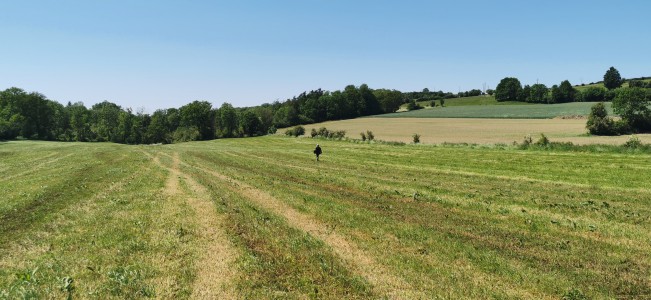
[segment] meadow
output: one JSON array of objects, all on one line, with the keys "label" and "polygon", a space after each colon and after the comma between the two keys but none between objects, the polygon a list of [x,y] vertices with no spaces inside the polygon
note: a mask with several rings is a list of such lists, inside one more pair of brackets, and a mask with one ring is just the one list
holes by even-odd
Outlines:
[{"label": "meadow", "polygon": [[[590,112],[591,107],[597,102],[577,102],[557,104],[530,104],[524,103],[518,104],[494,105],[489,103],[485,104],[478,104],[474,101],[460,105],[453,105],[453,100],[445,100],[445,107],[426,108],[418,110],[378,115],[372,117],[383,118],[494,118],[517,119],[548,119],[566,116],[587,116]],[[607,109],[609,114],[613,114],[611,103],[604,103]],[[467,98],[459,98],[460,102]]]},{"label": "meadow", "polygon": [[[277,298],[362,299],[372,298],[405,299],[527,299],[642,298],[651,296],[651,193],[649,176],[651,155],[639,153],[593,153],[533,150],[521,150],[511,147],[487,147],[375,144],[276,136],[219,140],[168,145],[133,146],[103,143],[64,143],[21,141],[0,143],[0,286],[0,298],[168,298],[273,299]],[[317,164],[311,152],[317,142],[325,153]]]}]

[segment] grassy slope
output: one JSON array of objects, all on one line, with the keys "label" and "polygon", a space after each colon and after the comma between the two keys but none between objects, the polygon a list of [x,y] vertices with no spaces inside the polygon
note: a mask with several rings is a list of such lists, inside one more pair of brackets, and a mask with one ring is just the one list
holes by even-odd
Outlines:
[{"label": "grassy slope", "polygon": [[[589,114],[591,106],[595,104],[591,102],[574,102],[576,103],[552,104],[508,105],[483,105],[461,106],[440,107],[424,109],[413,111],[378,115],[372,117],[385,118],[502,118],[525,119],[539,119],[552,118],[560,116],[565,116],[578,115],[585,116]],[[611,115],[612,113],[610,103],[605,104]]]},{"label": "grassy slope", "polygon": [[[0,181],[0,190],[5,196],[0,204],[0,292],[11,296],[32,292],[42,295],[65,294],[60,288],[63,277],[72,276],[78,296],[91,297],[91,293],[120,298],[149,294],[181,298],[188,297],[195,278],[199,250],[193,217],[180,199],[172,199],[162,193],[168,173],[145,155],[160,157],[165,166],[172,166],[170,158],[177,152],[182,161],[181,170],[208,190],[217,213],[227,219],[225,229],[238,254],[234,284],[239,296],[251,298],[289,297],[374,298],[386,293],[338,253],[341,245],[333,244],[328,236],[343,236],[363,254],[401,280],[399,286],[424,293],[427,298],[558,298],[574,288],[593,298],[651,294],[650,216],[651,182],[639,173],[648,173],[651,159],[648,155],[561,153],[511,150],[357,144],[320,140],[325,155],[317,165],[310,156],[314,140],[277,137],[265,137],[159,146],[125,146],[106,144],[66,144],[31,142],[10,142],[0,146],[0,169],[13,179]],[[287,221],[287,213],[262,206],[245,191],[262,191],[277,202],[327,228],[327,232],[307,232]],[[37,268],[35,279],[28,281],[16,276]],[[169,205],[179,200],[177,214],[165,213]],[[370,260],[360,257],[358,265]],[[170,259],[163,264],[156,257]],[[217,171],[230,181],[212,173]]]}]

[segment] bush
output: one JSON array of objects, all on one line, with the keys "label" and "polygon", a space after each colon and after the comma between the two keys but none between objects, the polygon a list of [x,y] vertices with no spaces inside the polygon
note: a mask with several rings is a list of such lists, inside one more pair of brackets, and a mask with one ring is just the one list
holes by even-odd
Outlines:
[{"label": "bush", "polygon": [[440,106],[443,107],[444,107],[445,100],[444,99],[440,99]]},{"label": "bush", "polygon": [[311,134],[310,134],[312,138],[316,137],[318,134],[318,133],[315,128],[312,128],[311,130]]},{"label": "bush", "polygon": [[436,107],[436,101],[434,100],[433,99],[430,103],[430,107]]},{"label": "bush", "polygon": [[299,125],[293,128],[289,129],[286,130],[285,134],[288,136],[292,136],[296,137],[301,136],[305,134],[305,129],[304,127]]},{"label": "bush", "polygon": [[623,147],[631,149],[637,149],[642,147],[643,145],[640,139],[636,136],[632,136],[628,141],[623,144]]},{"label": "bush", "polygon": [[343,139],[345,136],[345,130],[333,131],[331,131],[324,127],[322,127],[317,131],[313,131],[312,134],[311,134],[313,138],[318,137],[333,139]]},{"label": "bush", "polygon": [[543,134],[541,132],[541,137],[539,139],[535,144],[538,146],[548,146],[550,143],[549,139]]},{"label": "bush", "polygon": [[360,134],[362,141],[366,141],[367,138],[365,133],[363,132],[360,133]]},{"label": "bush", "polygon": [[277,132],[277,128],[276,127],[272,125],[268,130],[268,134],[275,134]]},{"label": "bush", "polygon": [[592,106],[586,125],[586,127],[591,134],[596,135],[614,135],[618,132],[616,129],[614,121],[609,117],[603,102],[600,102]]},{"label": "bush", "polygon": [[413,143],[416,144],[420,143],[420,135],[416,133],[412,135],[413,139]]},{"label": "bush", "polygon": [[423,107],[417,104],[415,100],[411,100],[408,104],[407,106],[407,110],[409,111],[416,110],[424,108]]},{"label": "bush", "polygon": [[368,131],[367,129],[366,136],[369,141],[373,141],[374,139],[374,135],[372,131]]}]

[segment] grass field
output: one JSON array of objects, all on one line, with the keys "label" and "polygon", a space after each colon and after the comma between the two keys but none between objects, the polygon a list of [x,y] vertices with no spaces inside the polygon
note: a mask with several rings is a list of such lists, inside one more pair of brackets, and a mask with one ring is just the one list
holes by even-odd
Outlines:
[{"label": "grass field", "polygon": [[[461,298],[536,299],[583,298],[642,298],[651,296],[651,180],[649,176],[651,156],[643,154],[578,153],[416,145],[394,146],[272,136],[170,145],[134,146],[99,143],[4,142],[0,144],[0,274],[0,298],[145,298],[218,298],[222,299],[323,298],[457,299]],[[324,150],[321,162],[316,163],[310,152],[318,141]]]},{"label": "grass field", "polygon": [[[495,118],[518,119],[544,119],[553,118],[561,116],[587,116],[590,112],[590,108],[596,103],[592,102],[580,102],[557,104],[499,105],[480,105],[458,106],[449,106],[446,100],[446,107],[429,108],[412,111],[378,115],[372,117],[385,118]],[[611,103],[605,103],[608,112],[612,115]]]}]

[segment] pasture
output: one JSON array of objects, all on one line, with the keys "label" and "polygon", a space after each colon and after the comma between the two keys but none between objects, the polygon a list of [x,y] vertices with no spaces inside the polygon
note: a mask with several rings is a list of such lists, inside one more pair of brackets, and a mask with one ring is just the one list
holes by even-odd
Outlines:
[{"label": "pasture", "polygon": [[[651,296],[651,181],[649,177],[651,157],[645,154],[576,153],[487,148],[410,145],[400,146],[269,136],[257,138],[219,140],[169,145],[132,146],[102,143],[3,142],[0,147],[0,298],[157,298],[270,299],[281,298],[366,299],[453,299],[466,298],[531,299],[643,297]],[[316,142],[325,150],[321,161],[316,164],[311,152]]]},{"label": "pasture", "polygon": [[[381,118],[491,118],[514,119],[548,119],[566,116],[585,116],[589,115],[591,107],[597,102],[577,102],[557,104],[530,104],[524,103],[516,105],[511,104],[507,105],[476,105],[448,106],[448,101],[446,100],[446,107],[427,108],[418,110],[378,115],[372,117]],[[607,109],[609,114],[613,114],[611,103],[604,103]]]}]

